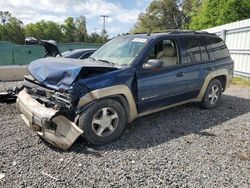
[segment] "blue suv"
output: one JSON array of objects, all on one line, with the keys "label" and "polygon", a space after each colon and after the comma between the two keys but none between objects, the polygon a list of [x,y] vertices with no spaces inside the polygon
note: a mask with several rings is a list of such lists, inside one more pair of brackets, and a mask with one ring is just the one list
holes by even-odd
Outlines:
[{"label": "blue suv", "polygon": [[199,102],[203,108],[212,109],[219,105],[222,93],[229,86],[233,71],[234,63],[224,42],[217,36],[206,32],[184,31],[173,31],[166,33],[125,35],[114,39],[103,46],[88,58],[83,60],[60,58],[46,58],[33,61],[28,68],[30,75],[26,76],[24,82],[24,88],[19,94],[17,100],[17,106],[25,123],[50,143],[63,149],[68,149],[81,134],[89,142],[96,145],[106,144],[115,140],[122,132],[127,124],[139,117],[179,105],[192,102]]}]

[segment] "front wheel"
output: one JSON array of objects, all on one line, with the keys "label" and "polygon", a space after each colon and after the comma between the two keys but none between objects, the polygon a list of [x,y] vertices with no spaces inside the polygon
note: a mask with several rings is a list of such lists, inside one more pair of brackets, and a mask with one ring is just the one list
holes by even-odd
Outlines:
[{"label": "front wheel", "polygon": [[201,103],[202,107],[207,108],[205,109],[209,109],[216,108],[219,104],[221,99],[222,91],[222,87],[221,82],[217,79],[213,79],[209,84],[206,91],[202,101]]},{"label": "front wheel", "polygon": [[109,143],[113,141],[118,138],[118,137],[122,132],[125,126],[126,122],[126,114],[123,107],[122,106],[118,101],[111,99],[104,99],[89,107],[84,111],[79,120],[79,127],[84,130],[83,136],[87,141],[95,145],[100,145]]}]

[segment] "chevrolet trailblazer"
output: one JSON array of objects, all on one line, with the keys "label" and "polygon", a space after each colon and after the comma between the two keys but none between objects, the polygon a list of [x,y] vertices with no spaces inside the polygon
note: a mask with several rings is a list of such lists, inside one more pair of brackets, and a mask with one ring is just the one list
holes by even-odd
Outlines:
[{"label": "chevrolet trailblazer", "polygon": [[60,58],[46,58],[33,61],[28,68],[30,75],[26,76],[24,82],[24,88],[19,94],[17,100],[17,106],[25,123],[46,140],[52,144],[63,149],[68,149],[81,134],[91,144],[99,145],[109,143],[117,139],[127,124],[139,117],[172,107],[191,102],[199,102],[203,108],[212,109],[219,105],[222,93],[229,86],[233,71],[234,63],[224,42],[218,36],[206,32],[184,31],[171,31],[167,33],[142,34],[127,35],[116,38],[104,45],[88,58],[83,60]]}]

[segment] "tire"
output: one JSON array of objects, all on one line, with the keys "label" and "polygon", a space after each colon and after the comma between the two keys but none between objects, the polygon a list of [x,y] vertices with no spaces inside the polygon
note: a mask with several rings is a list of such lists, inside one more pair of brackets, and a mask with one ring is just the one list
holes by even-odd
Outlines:
[{"label": "tire", "polygon": [[201,106],[206,109],[211,109],[216,108],[219,104],[221,100],[222,91],[222,87],[221,82],[217,79],[213,79],[209,84],[207,88],[203,98],[201,102]]},{"label": "tire", "polygon": [[89,107],[83,112],[79,119],[79,127],[84,131],[82,135],[86,140],[92,144],[97,145],[101,145],[109,143],[117,139],[120,135],[124,129],[126,124],[126,114],[124,109],[121,104],[117,101],[112,99],[103,99]]}]

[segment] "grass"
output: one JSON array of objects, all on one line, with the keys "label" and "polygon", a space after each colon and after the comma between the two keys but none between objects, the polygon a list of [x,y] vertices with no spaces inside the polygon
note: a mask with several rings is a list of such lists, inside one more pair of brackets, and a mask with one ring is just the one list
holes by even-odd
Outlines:
[{"label": "grass", "polygon": [[250,79],[247,79],[239,77],[234,77],[232,81],[232,84],[235,85],[240,85],[249,86],[250,88]]}]

